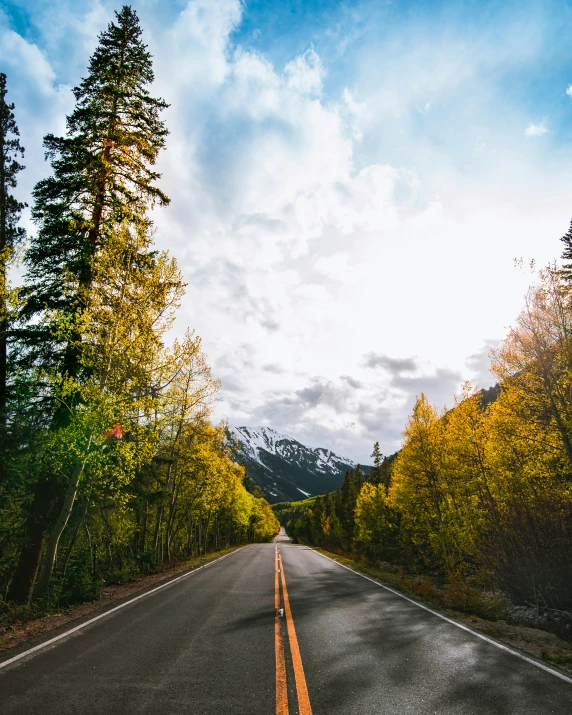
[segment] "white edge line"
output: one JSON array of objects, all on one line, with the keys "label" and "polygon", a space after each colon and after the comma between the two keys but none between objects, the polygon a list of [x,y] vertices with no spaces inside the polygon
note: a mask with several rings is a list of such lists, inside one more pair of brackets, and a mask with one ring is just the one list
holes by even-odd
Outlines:
[{"label": "white edge line", "polygon": [[438,612],[416,601],[368,576],[337,561],[309,547],[307,547],[319,555],[331,561],[341,567],[365,579],[420,608],[455,626],[498,648],[507,652],[571,684],[572,684],[572,678],[565,675],[494,640],[462,624],[457,622]]},{"label": "white edge line", "polygon": [[247,547],[243,546],[235,550],[187,572],[154,588],[102,613],[95,617],[65,632],[7,660],[0,663],[0,670],[52,644],[57,642],[86,627],[133,603],[194,574],[232,555]]}]

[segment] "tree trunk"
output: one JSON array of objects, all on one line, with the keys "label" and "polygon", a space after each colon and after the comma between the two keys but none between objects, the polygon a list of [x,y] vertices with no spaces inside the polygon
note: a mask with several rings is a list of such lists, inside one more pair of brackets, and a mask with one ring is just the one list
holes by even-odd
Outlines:
[{"label": "tree trunk", "polygon": [[72,552],[79,535],[79,533],[84,523],[87,513],[91,494],[91,490],[87,497],[85,506],[81,515],[78,520],[76,529],[71,539],[63,560],[62,576],[62,580],[64,579]]},{"label": "tree trunk", "polygon": [[25,532],[26,536],[21,554],[6,599],[22,603],[29,603],[41,563],[46,535],[52,526],[54,515],[59,504],[58,494],[54,494],[53,486],[49,480],[41,479],[35,485],[32,503],[25,521]]},{"label": "tree trunk", "polygon": [[36,587],[33,593],[33,599],[35,600],[45,595],[51,580],[56,557],[59,540],[67,524],[72,511],[79,486],[81,475],[83,471],[91,443],[91,437],[90,435],[85,455],[83,460],[76,463],[71,476],[61,510],[55,525],[50,534],[47,542],[44,563],[40,578]]},{"label": "tree trunk", "polygon": [[148,516],[148,500],[149,499],[145,498],[142,531],[140,537],[140,549],[141,553],[146,552],[147,548],[147,538]]},{"label": "tree trunk", "polygon": [[33,523],[29,533],[29,538],[23,549],[7,595],[7,600],[21,603],[30,604],[32,593],[39,569],[45,540],[45,533],[43,524]]},{"label": "tree trunk", "polygon": [[191,515],[187,524],[187,556],[192,556],[193,535],[194,525],[194,521]]}]

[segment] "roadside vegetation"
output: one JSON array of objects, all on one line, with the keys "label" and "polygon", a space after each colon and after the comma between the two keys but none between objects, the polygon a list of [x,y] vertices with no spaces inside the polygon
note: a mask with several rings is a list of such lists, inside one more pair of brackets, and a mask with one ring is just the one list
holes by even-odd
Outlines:
[{"label": "roadside vegetation", "polygon": [[433,577],[403,572],[403,568],[384,562],[372,563],[363,557],[339,554],[314,546],[316,550],[340,563],[375,579],[395,590],[444,614],[476,631],[564,670],[572,674],[572,643],[565,632],[555,623],[545,623],[541,628],[533,627],[511,615],[510,602],[506,599],[466,585],[440,583]]},{"label": "roadside vegetation", "polygon": [[[272,538],[279,526],[267,502],[230,457],[223,426],[215,426],[208,420],[220,385],[213,378],[199,338],[190,330],[177,340],[168,340],[185,287],[175,259],[156,247],[150,209],[170,204],[154,166],[169,133],[162,117],[167,103],[152,96],[153,70],[135,11],[124,6],[100,37],[85,76],[73,91],[76,102],[63,137],[46,135],[43,147],[52,172],[35,186],[30,203],[36,230],[27,242],[19,223],[24,204],[13,198],[19,172],[24,169],[14,106],[7,101],[7,77],[0,74],[0,597],[5,614],[38,614],[96,598],[105,584],[117,584],[232,545]],[[10,284],[16,265],[22,266],[22,285]]]},{"label": "roadside vegetation", "polygon": [[437,604],[486,619],[503,619],[548,630],[572,641],[572,262],[572,231],[565,235],[564,269],[552,265],[538,273],[518,320],[499,349],[492,353],[491,369],[499,381],[496,387],[482,392],[467,384],[451,409],[438,410],[421,394],[406,425],[402,449],[390,459],[382,457],[376,444],[373,469],[366,479],[359,469],[347,472],[343,486],[335,492],[304,502],[280,505],[276,512],[293,538],[351,558],[386,581]]}]

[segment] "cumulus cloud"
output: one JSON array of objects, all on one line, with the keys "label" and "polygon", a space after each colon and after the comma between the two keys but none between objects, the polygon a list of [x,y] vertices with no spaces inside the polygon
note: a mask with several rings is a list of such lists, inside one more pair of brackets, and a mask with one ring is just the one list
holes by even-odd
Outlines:
[{"label": "cumulus cloud", "polygon": [[222,389],[227,393],[236,393],[243,394],[246,390],[244,385],[235,375],[231,373],[232,374],[225,374],[220,377]]},{"label": "cumulus cloud", "polygon": [[393,358],[386,355],[378,354],[374,352],[370,352],[365,358],[364,364],[369,368],[381,367],[392,374],[399,374],[403,372],[414,372],[417,368],[417,364],[414,358]]},{"label": "cumulus cloud", "polygon": [[367,104],[364,102],[359,102],[355,99],[354,94],[346,87],[343,91],[342,95],[342,99],[346,106],[349,112],[353,115],[360,117],[364,116],[366,112],[367,108]]},{"label": "cumulus cloud", "polygon": [[342,279],[347,276],[350,270],[349,263],[349,254],[340,252],[329,256],[320,256],[315,260],[313,265],[314,269],[323,275],[333,279]]},{"label": "cumulus cloud", "polygon": [[[416,398],[423,393],[440,409],[446,404],[452,404],[454,394],[459,391],[463,378],[460,372],[443,367],[413,375],[403,374],[402,365],[398,364],[382,381],[370,378],[360,380],[346,374],[334,380],[323,376],[302,377],[302,386],[289,390],[272,388],[265,391],[252,411],[248,424],[268,424],[302,441],[305,437],[312,446],[344,445],[346,452],[341,453],[363,462],[375,441],[381,441],[386,452],[390,453],[399,448],[403,428]],[[328,436],[330,442],[317,440],[320,435]],[[395,360],[396,364],[405,362],[407,370],[412,366],[408,362]]]},{"label": "cumulus cloud", "polygon": [[[219,0],[215,2],[208,0],[190,0],[170,26],[161,26],[156,30],[153,39],[155,50],[157,73],[163,75],[171,89],[185,90],[192,89],[193,94],[200,96],[203,92],[210,93],[213,88],[221,85],[230,71],[227,55],[229,34],[237,27],[242,18],[243,6],[240,0]],[[161,50],[168,47],[167,52]]]},{"label": "cumulus cloud", "polygon": [[532,123],[526,128],[525,133],[528,136],[541,136],[547,133],[548,129],[544,120],[537,124]]},{"label": "cumulus cloud", "polygon": [[266,372],[278,375],[283,373],[285,371],[284,370],[280,365],[276,364],[266,364],[262,366],[262,370]]},{"label": "cumulus cloud", "polygon": [[572,84],[571,86],[570,84],[566,90],[566,94],[571,97],[572,97]]},{"label": "cumulus cloud", "polygon": [[[0,11],[0,66],[7,76],[7,100],[16,104],[15,115],[20,132],[22,144],[26,149],[25,162],[26,170],[19,174],[16,195],[30,204],[29,197],[34,184],[45,172],[45,163],[41,148],[44,135],[49,132],[59,134],[65,132],[65,114],[70,111],[73,105],[73,97],[70,86],[60,83],[52,62],[43,50],[36,44],[26,39],[11,29]],[[24,213],[24,223],[29,232],[34,230],[28,209]]]},{"label": "cumulus cloud", "polygon": [[322,83],[325,75],[325,71],[320,57],[315,51],[312,46],[302,55],[287,63],[284,69],[284,73],[287,79],[287,86],[304,94],[320,94],[322,89]]},{"label": "cumulus cloud", "polygon": [[394,410],[390,409],[382,404],[378,404],[374,403],[363,404],[358,416],[359,425],[365,430],[365,434],[369,437],[368,445],[381,440],[384,444],[384,449],[390,452],[394,452],[399,444],[401,435],[402,427],[396,423]]},{"label": "cumulus cloud", "polygon": [[459,389],[463,380],[462,372],[444,367],[438,367],[433,374],[429,374],[412,377],[405,376],[400,374],[393,376],[391,383],[393,387],[398,389],[403,393],[408,396],[408,402],[411,403],[411,399],[419,397],[422,393],[426,395],[430,401],[436,405],[439,409],[447,403],[451,405],[453,400],[453,396]]},{"label": "cumulus cloud", "polygon": [[[487,35],[443,41],[440,28],[408,27],[415,40],[404,53],[400,33],[387,32],[382,41],[344,44],[342,64],[325,35],[319,51],[265,52],[251,48],[252,30],[240,37],[241,23],[250,6],[238,0],[194,0],[172,4],[149,0],[139,10],[156,71],[154,93],[167,99],[168,150],[160,156],[161,186],[173,200],[168,210],[155,210],[158,246],[176,254],[188,285],[177,330],[195,327],[224,390],[216,415],[243,424],[268,424],[312,445],[336,448],[341,453],[362,461],[378,438],[387,453],[399,446],[400,434],[416,395],[423,391],[439,406],[450,403],[463,378],[483,374],[482,336],[499,335],[518,310],[527,279],[512,275],[513,255],[538,255],[538,236],[560,235],[572,189],[566,168],[541,174],[536,156],[528,163],[518,136],[512,153],[497,127],[498,106],[490,72],[516,71],[540,55],[539,24],[530,23],[519,33],[512,15],[505,36],[514,39],[500,47]],[[43,133],[65,131],[64,116],[73,103],[70,87],[82,76],[98,32],[112,16],[111,5],[95,0],[79,10],[68,0],[59,1],[66,13],[42,12],[32,38],[20,36],[0,20],[0,59],[10,70],[9,83],[28,153],[21,186],[30,186],[47,172],[40,148]],[[503,124],[516,136],[526,124],[526,114],[504,103]],[[487,120],[487,98],[494,106],[494,121]],[[430,111],[420,118],[418,110],[434,98]],[[346,14],[345,36],[355,30]],[[555,252],[543,241],[546,260]],[[85,20],[85,32],[74,31]],[[476,100],[483,111],[473,113]]]},{"label": "cumulus cloud", "polygon": [[364,384],[360,381],[348,375],[345,375],[341,376],[342,381],[343,380],[353,388],[357,390],[363,388]]},{"label": "cumulus cloud", "polygon": [[494,384],[496,380],[490,370],[491,361],[490,356],[491,350],[497,349],[500,345],[501,341],[497,339],[489,339],[484,341],[482,347],[474,353],[467,357],[466,364],[471,373],[471,379],[478,388],[486,388]]}]

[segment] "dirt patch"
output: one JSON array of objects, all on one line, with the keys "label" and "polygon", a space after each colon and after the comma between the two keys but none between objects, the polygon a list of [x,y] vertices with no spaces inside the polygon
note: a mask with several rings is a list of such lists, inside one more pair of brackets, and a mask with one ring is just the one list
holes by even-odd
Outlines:
[{"label": "dirt patch", "polygon": [[43,636],[54,631],[62,630],[67,624],[78,625],[83,620],[89,620],[89,617],[105,611],[109,608],[171,580],[182,573],[190,572],[241,547],[236,547],[214,553],[204,558],[189,560],[172,567],[150,575],[140,577],[127,583],[104,587],[97,600],[79,605],[58,613],[47,615],[24,622],[0,623],[0,654],[24,644],[35,645],[30,641],[41,641]]}]

